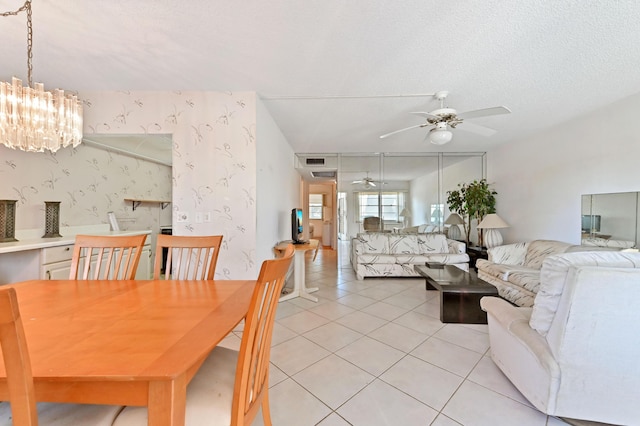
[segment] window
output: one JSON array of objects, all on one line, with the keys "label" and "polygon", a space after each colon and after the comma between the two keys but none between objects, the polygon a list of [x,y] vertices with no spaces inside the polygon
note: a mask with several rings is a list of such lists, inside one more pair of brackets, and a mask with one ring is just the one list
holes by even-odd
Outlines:
[{"label": "window", "polygon": [[[381,212],[383,222],[401,222],[399,214],[405,206],[406,192],[359,192],[357,195],[357,201],[358,219],[361,223],[365,217],[374,216],[379,218]],[[379,205],[379,200],[382,203]]]},{"label": "window", "polygon": [[323,202],[324,194],[309,194],[309,220],[323,220]]}]

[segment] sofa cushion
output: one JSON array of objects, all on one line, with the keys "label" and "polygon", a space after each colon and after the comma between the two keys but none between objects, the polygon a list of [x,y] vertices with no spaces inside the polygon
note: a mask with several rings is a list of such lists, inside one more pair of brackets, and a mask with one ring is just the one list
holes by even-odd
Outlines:
[{"label": "sofa cushion", "polygon": [[398,255],[380,254],[382,255],[372,254],[362,254],[357,257],[357,264],[424,264],[429,260],[428,256],[416,254]]},{"label": "sofa cushion", "polygon": [[418,233],[419,226],[412,226],[414,227],[409,227],[401,229],[399,232],[403,234],[410,233]]},{"label": "sofa cushion", "polygon": [[419,254],[420,252],[418,242],[418,238],[417,234],[392,234],[388,236],[389,250],[388,254]]},{"label": "sofa cushion", "polygon": [[489,248],[487,251],[489,261],[500,264],[523,265],[524,263],[528,247],[530,243],[528,242],[521,242]]},{"label": "sofa cushion", "polygon": [[616,240],[599,238],[583,238],[580,243],[584,246],[607,247],[623,249],[627,248],[631,248],[635,246],[635,241],[620,240]]},{"label": "sofa cushion", "polygon": [[418,226],[418,233],[431,233],[437,231],[437,226],[428,224],[423,224]]},{"label": "sofa cushion", "polygon": [[530,326],[542,335],[546,336],[553,320],[567,279],[571,279],[571,271],[573,266],[600,266],[626,268],[640,268],[640,254],[606,251],[598,251],[594,252],[587,252],[569,253],[550,256],[545,259],[540,274],[540,285],[534,303],[530,322]]},{"label": "sofa cushion", "polygon": [[528,268],[539,269],[542,267],[543,262],[547,256],[555,254],[563,253],[572,245],[564,242],[551,240],[534,240],[529,244],[525,258],[524,266]]},{"label": "sofa cushion", "polygon": [[444,253],[442,254],[437,254],[425,255],[426,261],[434,263],[450,264],[454,264],[465,263],[469,262],[469,256],[465,253]]},{"label": "sofa cushion", "polygon": [[511,273],[516,272],[539,272],[539,270],[525,267],[519,265],[499,264],[488,261],[484,259],[478,259],[476,262],[476,267],[491,276],[495,277],[504,281],[508,281]]},{"label": "sofa cushion", "polygon": [[540,285],[540,270],[520,270],[518,271],[511,271],[508,276],[508,281],[513,284],[526,289],[534,293],[537,293]]},{"label": "sofa cushion", "polygon": [[363,234],[358,234],[357,238],[362,244],[358,248],[363,251],[357,254],[367,253],[380,254],[389,254],[388,234],[382,233],[365,233]]},{"label": "sofa cushion", "polygon": [[439,234],[431,233],[429,234],[417,234],[418,243],[419,249],[418,253],[423,254],[444,253],[448,253],[449,250],[445,234]]}]

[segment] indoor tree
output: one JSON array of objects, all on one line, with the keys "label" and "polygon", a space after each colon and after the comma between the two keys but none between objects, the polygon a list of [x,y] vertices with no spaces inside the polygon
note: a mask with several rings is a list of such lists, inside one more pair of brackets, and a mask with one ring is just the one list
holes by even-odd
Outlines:
[{"label": "indoor tree", "polygon": [[[486,214],[495,213],[496,198],[497,192],[491,189],[485,178],[470,183],[458,184],[459,189],[450,191],[447,191],[447,202],[450,211],[457,213],[465,219],[464,228],[466,239],[466,243],[469,244],[471,227],[471,221],[475,219],[480,223]],[[481,230],[478,230],[478,245],[482,246],[482,235]]]}]

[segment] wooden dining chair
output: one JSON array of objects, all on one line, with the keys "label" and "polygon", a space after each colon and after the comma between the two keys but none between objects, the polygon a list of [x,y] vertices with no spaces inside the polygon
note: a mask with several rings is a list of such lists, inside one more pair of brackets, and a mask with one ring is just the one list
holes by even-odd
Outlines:
[{"label": "wooden dining chair", "polygon": [[[209,236],[179,236],[159,234],[157,240],[153,279],[160,279],[163,270],[166,279],[199,280],[212,280],[214,276],[218,257],[223,235]],[[166,260],[162,257],[163,249],[166,249]]]},{"label": "wooden dining chair", "polygon": [[83,235],[77,235],[75,240],[70,272],[70,279],[93,280],[101,279],[124,280],[131,280],[135,277],[141,254],[146,238],[146,233],[141,235],[123,236]]},{"label": "wooden dining chair", "polygon": [[9,401],[0,403],[0,426],[37,426],[39,420],[42,425],[70,425],[74,424],[99,425],[111,425],[114,420],[123,407],[119,406],[80,404],[36,403],[30,359],[15,289],[10,287],[0,290],[0,344],[6,375],[6,380],[9,396]]},{"label": "wooden dining chair", "polygon": [[[231,426],[250,425],[261,407],[264,426],[271,426],[268,392],[271,341],[277,306],[286,275],[294,255],[294,247],[290,244],[286,249],[283,257],[264,261],[259,274],[246,318],[239,352],[219,346],[213,349],[189,384],[187,390],[185,426],[189,426],[202,424]],[[116,419],[113,426],[142,426],[147,424],[147,407],[126,407]]]}]

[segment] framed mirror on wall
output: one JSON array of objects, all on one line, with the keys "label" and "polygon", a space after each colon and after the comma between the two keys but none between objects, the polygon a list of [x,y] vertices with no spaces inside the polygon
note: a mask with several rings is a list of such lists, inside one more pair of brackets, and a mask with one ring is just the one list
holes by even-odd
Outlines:
[{"label": "framed mirror on wall", "polygon": [[338,173],[339,177],[338,190],[343,196],[346,223],[339,226],[347,240],[354,237],[360,232],[364,232],[364,217],[380,218],[377,230],[383,232],[445,232],[450,225],[444,225],[449,212],[446,202],[446,191],[456,189],[458,184],[484,178],[486,169],[484,153],[383,153],[381,154],[339,154],[339,162]]},{"label": "framed mirror on wall", "polygon": [[638,227],[640,216],[639,202],[640,192],[626,192],[622,193],[588,194],[582,195],[580,225],[581,223],[581,237],[582,245],[625,248],[636,247],[639,240]]}]

